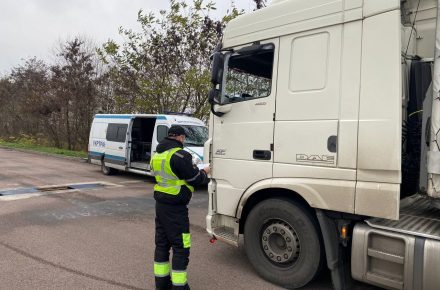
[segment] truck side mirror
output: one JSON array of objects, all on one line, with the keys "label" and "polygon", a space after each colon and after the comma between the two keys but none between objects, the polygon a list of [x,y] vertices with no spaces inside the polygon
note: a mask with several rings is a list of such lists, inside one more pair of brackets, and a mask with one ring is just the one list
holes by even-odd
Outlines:
[{"label": "truck side mirror", "polygon": [[212,88],[209,93],[208,100],[211,105],[211,111],[215,116],[220,117],[224,115],[224,113],[219,112],[215,111],[214,106],[220,104],[220,103],[219,99],[221,95],[221,91],[215,88]]},{"label": "truck side mirror", "polygon": [[224,54],[223,54],[219,52],[215,52],[212,56],[212,64],[211,79],[211,83],[215,85],[221,84],[222,82],[224,67]]},{"label": "truck side mirror", "polygon": [[218,104],[220,104],[220,100],[219,100],[221,93],[219,89],[214,88],[209,91],[208,100],[211,105]]}]

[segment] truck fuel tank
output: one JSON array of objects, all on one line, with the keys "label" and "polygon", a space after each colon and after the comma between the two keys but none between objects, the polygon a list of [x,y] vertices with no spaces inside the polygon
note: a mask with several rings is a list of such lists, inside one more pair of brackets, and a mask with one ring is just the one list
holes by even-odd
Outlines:
[{"label": "truck fuel tank", "polygon": [[353,278],[360,281],[389,289],[422,290],[432,290],[439,289],[440,279],[438,267],[440,263],[440,209],[433,207],[430,199],[426,196],[416,195],[402,200],[400,219],[396,221],[376,218],[370,219],[363,223],[356,224],[353,232],[352,255],[351,265]]}]

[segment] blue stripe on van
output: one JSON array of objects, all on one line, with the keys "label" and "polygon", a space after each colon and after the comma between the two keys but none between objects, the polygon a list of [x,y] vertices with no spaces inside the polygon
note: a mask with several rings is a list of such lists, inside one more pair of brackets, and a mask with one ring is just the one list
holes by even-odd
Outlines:
[{"label": "blue stripe on van", "polygon": [[110,119],[129,119],[133,118],[133,116],[129,115],[96,115],[95,118]]},{"label": "blue stripe on van", "polygon": [[[130,119],[135,117],[136,116],[128,115],[95,115],[95,118],[106,119]],[[161,120],[167,120],[166,116],[162,116],[160,115],[156,117],[156,119]]]},{"label": "blue stripe on van", "polygon": [[89,154],[92,155],[99,156],[103,156],[103,154],[105,158],[116,160],[125,161],[125,157],[118,156],[112,155],[107,154],[93,151],[89,151]]},{"label": "blue stripe on van", "polygon": [[105,153],[104,157],[110,159],[122,161],[125,161],[125,157],[118,156],[106,154]]}]

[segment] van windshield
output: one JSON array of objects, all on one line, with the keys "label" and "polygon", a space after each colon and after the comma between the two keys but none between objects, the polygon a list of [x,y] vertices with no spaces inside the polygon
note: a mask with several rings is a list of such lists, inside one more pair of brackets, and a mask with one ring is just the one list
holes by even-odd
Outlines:
[{"label": "van windshield", "polygon": [[183,127],[186,133],[186,137],[185,139],[184,146],[193,147],[203,147],[208,138],[208,128],[203,126],[192,126],[185,125],[181,126]]}]

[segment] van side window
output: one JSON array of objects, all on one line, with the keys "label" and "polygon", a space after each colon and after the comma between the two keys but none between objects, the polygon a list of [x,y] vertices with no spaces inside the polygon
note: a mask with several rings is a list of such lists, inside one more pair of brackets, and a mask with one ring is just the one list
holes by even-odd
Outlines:
[{"label": "van side window", "polygon": [[125,142],[126,138],[127,129],[128,125],[126,124],[122,124],[110,123],[109,122],[107,131],[106,138],[108,141],[117,142]]},{"label": "van side window", "polygon": [[228,69],[226,77],[225,93],[222,104],[224,104],[245,101],[269,96],[271,94],[273,66],[274,62],[274,48],[273,45],[271,49],[265,49],[251,54],[243,55],[237,54],[230,57],[228,64]]},{"label": "van side window", "polygon": [[159,125],[158,127],[157,125],[157,141],[160,142],[166,137],[167,137],[168,133],[168,127],[163,125]]}]

